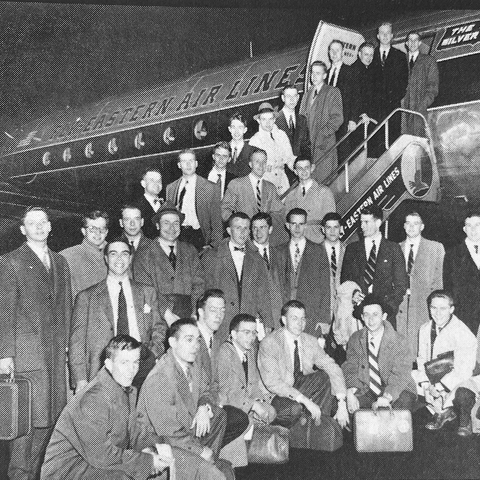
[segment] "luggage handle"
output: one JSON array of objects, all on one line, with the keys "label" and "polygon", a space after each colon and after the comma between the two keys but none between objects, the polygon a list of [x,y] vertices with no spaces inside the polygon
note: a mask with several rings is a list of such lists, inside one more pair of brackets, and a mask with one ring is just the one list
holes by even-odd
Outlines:
[{"label": "luggage handle", "polygon": [[[378,406],[376,406],[376,401],[372,406],[372,410],[375,415],[378,415]],[[393,409],[391,404],[389,404],[387,408],[388,408],[390,412],[390,415],[393,419],[394,415],[395,417]],[[382,408],[384,408],[383,406]]]},{"label": "luggage handle", "polygon": [[5,381],[9,383],[13,383],[15,380],[14,371],[12,371],[8,374],[3,374],[1,375],[6,377]]}]

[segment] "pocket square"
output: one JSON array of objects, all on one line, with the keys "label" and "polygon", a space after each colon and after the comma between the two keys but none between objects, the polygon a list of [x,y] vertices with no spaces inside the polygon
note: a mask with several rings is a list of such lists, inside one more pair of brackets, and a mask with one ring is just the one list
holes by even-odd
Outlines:
[{"label": "pocket square", "polygon": [[144,304],[144,313],[146,314],[151,313],[152,309],[151,308],[148,304]]}]

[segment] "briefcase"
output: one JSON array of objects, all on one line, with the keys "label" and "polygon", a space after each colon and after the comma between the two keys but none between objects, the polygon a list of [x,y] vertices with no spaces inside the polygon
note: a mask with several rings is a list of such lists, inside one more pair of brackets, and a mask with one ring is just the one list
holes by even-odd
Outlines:
[{"label": "briefcase", "polygon": [[343,434],[342,429],[336,420],[328,416],[322,414],[321,419],[321,423],[317,426],[309,416],[305,425],[298,421],[290,430],[290,447],[332,452],[342,447],[343,443]]},{"label": "briefcase", "polygon": [[360,452],[407,452],[413,450],[413,436],[411,412],[408,410],[395,410],[391,409],[366,410],[360,409],[354,413],[353,427],[354,429],[354,442],[356,450]]},{"label": "briefcase", "polygon": [[31,429],[32,405],[31,381],[20,376],[16,376],[12,379],[7,375],[0,375],[0,440],[12,440],[25,435],[29,433]]}]

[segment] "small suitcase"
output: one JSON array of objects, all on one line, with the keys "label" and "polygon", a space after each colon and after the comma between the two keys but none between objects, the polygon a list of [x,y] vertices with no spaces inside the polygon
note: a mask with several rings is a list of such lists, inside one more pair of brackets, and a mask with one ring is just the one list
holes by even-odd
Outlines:
[{"label": "small suitcase", "polygon": [[337,450],[343,446],[343,434],[342,429],[336,420],[328,416],[322,415],[320,426],[315,425],[314,421],[309,416],[305,425],[298,421],[290,430],[290,446],[294,448],[300,448],[332,452]]},{"label": "small suitcase", "polygon": [[354,441],[356,450],[360,452],[407,452],[413,450],[413,436],[411,412],[407,410],[394,410],[390,409],[378,409],[377,411],[360,409],[354,413]]},{"label": "small suitcase", "polygon": [[29,433],[31,429],[32,405],[31,393],[32,389],[30,380],[17,375],[12,380],[9,375],[0,375],[0,440],[12,440],[25,435]]}]

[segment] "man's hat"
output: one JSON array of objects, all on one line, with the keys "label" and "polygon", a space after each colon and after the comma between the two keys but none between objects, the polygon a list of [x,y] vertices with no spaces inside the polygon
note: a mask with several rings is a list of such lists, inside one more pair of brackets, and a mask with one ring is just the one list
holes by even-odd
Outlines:
[{"label": "man's hat", "polygon": [[274,118],[278,117],[278,112],[277,108],[274,109],[271,104],[267,102],[262,102],[264,103],[261,103],[258,110],[258,114],[254,115],[253,119],[254,118],[257,122],[258,121],[261,114],[263,113],[270,112],[274,114]]},{"label": "man's hat", "polygon": [[152,216],[151,222],[155,225],[160,222],[161,217],[166,214],[174,214],[178,215],[181,225],[186,217],[182,212],[180,212],[172,202],[167,200],[162,205],[158,211]]}]

